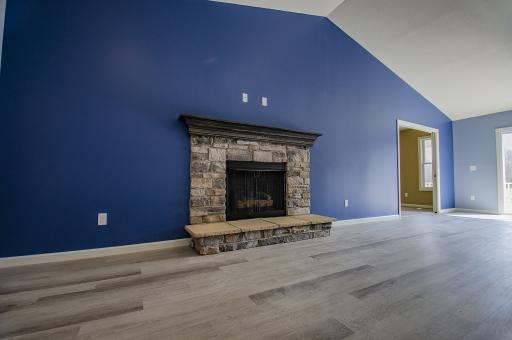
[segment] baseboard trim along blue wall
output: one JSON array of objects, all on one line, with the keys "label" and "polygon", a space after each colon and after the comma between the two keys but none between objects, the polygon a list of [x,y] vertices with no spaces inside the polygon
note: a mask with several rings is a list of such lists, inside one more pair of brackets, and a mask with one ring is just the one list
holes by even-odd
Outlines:
[{"label": "baseboard trim along blue wall", "polygon": [[[401,119],[439,129],[441,146],[442,208],[454,207],[452,121],[326,18],[198,0],[56,1],[7,1],[0,88],[1,188],[1,216],[0,257],[97,248],[184,238],[188,212],[189,141],[185,127],[177,118],[184,113],[323,133],[313,147],[311,168],[312,212],[347,219],[392,215],[398,213],[396,120]],[[97,227],[97,212],[108,212],[108,227]],[[249,104],[241,103],[241,92],[249,93]],[[262,96],[269,97],[269,107],[260,106]],[[349,207],[344,207],[344,199],[349,199]]]},{"label": "baseboard trim along blue wall", "polygon": [[[498,209],[497,159],[496,138],[496,128],[512,127],[512,111],[498,113],[460,120],[453,122],[454,154],[455,192],[455,203],[457,208],[471,209],[497,213]],[[476,171],[470,171],[470,166],[476,166]],[[475,196],[475,200],[471,200],[471,196]]]}]

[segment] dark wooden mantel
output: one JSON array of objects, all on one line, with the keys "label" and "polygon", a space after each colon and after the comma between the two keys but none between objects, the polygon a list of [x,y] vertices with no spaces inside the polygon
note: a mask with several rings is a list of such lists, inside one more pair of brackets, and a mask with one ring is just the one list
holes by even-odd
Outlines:
[{"label": "dark wooden mantel", "polygon": [[315,140],[322,134],[318,133],[272,127],[253,124],[195,116],[193,115],[183,114],[179,117],[188,127],[189,134],[194,135],[198,135],[224,137],[249,140],[304,146],[311,147]]}]

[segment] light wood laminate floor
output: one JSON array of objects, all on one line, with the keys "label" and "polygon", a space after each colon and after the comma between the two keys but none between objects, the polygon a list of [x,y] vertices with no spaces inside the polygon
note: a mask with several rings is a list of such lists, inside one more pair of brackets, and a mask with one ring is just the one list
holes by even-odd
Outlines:
[{"label": "light wood laminate floor", "polygon": [[399,220],[349,225],[333,228],[331,237],[202,257],[187,248],[108,257],[54,264],[37,265],[0,270],[0,338],[41,339],[362,339],[512,339],[512,222],[430,214],[403,217]]}]

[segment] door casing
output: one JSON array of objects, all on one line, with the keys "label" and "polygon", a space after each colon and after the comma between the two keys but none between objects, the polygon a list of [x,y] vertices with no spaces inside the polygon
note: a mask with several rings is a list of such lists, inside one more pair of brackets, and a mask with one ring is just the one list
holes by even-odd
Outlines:
[{"label": "door casing", "polygon": [[438,213],[442,212],[441,197],[441,184],[440,161],[439,153],[440,147],[439,130],[431,127],[403,120],[397,119],[396,127],[397,135],[397,153],[398,157],[397,161],[398,173],[398,212],[401,216],[401,197],[400,162],[400,128],[408,128],[430,133],[432,137],[433,153],[433,177],[434,183],[432,192],[433,198],[433,212]]},{"label": "door casing", "polygon": [[512,133],[512,127],[507,127],[503,128],[496,128],[496,141],[497,163],[497,175],[498,211],[499,214],[505,214],[504,201],[504,187],[505,185],[504,180],[504,159],[502,141],[502,135],[505,134]]}]

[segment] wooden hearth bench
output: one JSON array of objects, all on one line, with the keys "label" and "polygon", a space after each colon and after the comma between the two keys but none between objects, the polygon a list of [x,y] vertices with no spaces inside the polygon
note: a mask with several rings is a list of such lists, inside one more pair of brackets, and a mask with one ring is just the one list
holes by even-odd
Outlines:
[{"label": "wooden hearth bench", "polygon": [[187,225],[185,228],[192,238],[192,246],[200,255],[207,255],[236,250],[297,241],[329,236],[332,223],[336,219],[313,214],[303,215],[250,219],[213,223]]}]

